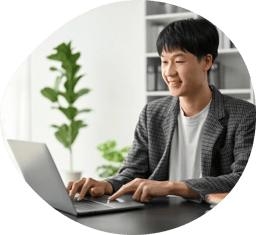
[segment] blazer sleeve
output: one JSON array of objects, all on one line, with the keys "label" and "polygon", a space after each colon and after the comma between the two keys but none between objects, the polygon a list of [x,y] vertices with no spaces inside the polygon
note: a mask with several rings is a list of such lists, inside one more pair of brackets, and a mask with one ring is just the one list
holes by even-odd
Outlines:
[{"label": "blazer sleeve", "polygon": [[139,120],[136,126],[133,144],[132,142],[132,147],[127,156],[124,160],[122,165],[118,172],[117,176],[112,177],[105,180],[111,184],[115,193],[121,186],[131,181],[136,178],[148,178],[149,161],[148,160],[148,144],[147,119],[147,104],[143,109],[139,117]]},{"label": "blazer sleeve", "polygon": [[191,179],[183,181],[193,190],[199,193],[200,197],[194,199],[194,201],[201,202],[207,198],[208,194],[213,193],[221,193],[230,192],[235,185],[238,181],[245,168],[249,158],[252,149],[254,138],[255,133],[256,113],[256,107],[249,112],[248,112],[240,122],[234,136],[234,146],[233,151],[234,161],[231,167],[232,173],[225,175],[221,175],[217,177],[205,177],[198,179]]}]

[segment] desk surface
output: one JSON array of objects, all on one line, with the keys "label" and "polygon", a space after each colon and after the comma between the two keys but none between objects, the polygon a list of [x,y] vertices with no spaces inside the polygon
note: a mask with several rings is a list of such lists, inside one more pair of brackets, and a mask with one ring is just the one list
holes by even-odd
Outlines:
[{"label": "desk surface", "polygon": [[[171,197],[155,198],[151,202],[145,203],[145,208],[127,211],[115,212],[95,215],[83,216],[77,217],[64,212],[60,212],[71,219],[77,222],[92,228],[106,232],[121,234],[147,234],[161,232],[179,227],[196,219],[205,214],[206,211],[210,209],[209,204],[200,204],[188,201],[180,197],[172,196]],[[124,195],[121,197],[128,201],[132,201],[132,195]]]}]

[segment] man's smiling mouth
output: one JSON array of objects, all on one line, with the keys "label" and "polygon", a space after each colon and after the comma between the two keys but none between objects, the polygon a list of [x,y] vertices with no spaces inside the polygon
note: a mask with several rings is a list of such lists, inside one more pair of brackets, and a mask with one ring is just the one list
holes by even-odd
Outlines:
[{"label": "man's smiling mouth", "polygon": [[170,86],[174,86],[172,87],[176,86],[180,86],[182,82],[181,80],[177,81],[168,81],[168,83],[166,83]]},{"label": "man's smiling mouth", "polygon": [[178,84],[182,82],[183,81],[178,81],[180,82],[169,82],[173,84]]}]

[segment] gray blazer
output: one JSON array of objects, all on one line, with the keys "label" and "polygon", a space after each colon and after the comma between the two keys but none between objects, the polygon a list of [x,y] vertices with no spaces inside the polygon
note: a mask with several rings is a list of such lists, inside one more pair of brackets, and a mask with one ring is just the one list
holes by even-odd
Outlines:
[{"label": "gray blazer", "polygon": [[[254,139],[256,119],[256,108],[253,104],[221,94],[214,86],[210,85],[213,95],[209,111],[203,132],[201,163],[202,171],[202,178],[183,180],[190,188],[199,193],[200,197],[193,199],[198,202],[205,200],[208,194],[215,193],[230,192],[239,179],[248,161],[251,151]],[[105,180],[112,184],[115,193],[122,185],[131,181],[136,178],[143,178],[160,181],[165,181],[169,179],[169,161],[172,138],[177,121],[177,116],[179,112],[179,98],[170,96],[149,103],[145,106],[140,115],[138,123],[136,127],[134,139],[131,150],[120,168],[117,176]]]}]

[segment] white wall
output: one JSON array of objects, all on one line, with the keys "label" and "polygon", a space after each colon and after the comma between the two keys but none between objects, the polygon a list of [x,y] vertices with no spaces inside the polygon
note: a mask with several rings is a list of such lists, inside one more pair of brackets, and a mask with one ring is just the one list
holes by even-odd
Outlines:
[{"label": "white wall", "polygon": [[[87,74],[78,84],[76,89],[87,87],[93,90],[75,103],[78,108],[92,108],[93,112],[86,114],[81,114],[80,118],[84,118],[89,127],[81,129],[73,147],[74,161],[74,169],[84,171],[83,176],[98,178],[95,172],[96,167],[106,162],[101,157],[101,153],[96,149],[97,145],[111,139],[116,140],[119,148],[132,144],[135,126],[138,120],[139,114],[144,105],[144,46],[144,33],[143,26],[144,2],[139,1],[116,3],[100,7],[76,18],[59,29],[42,43],[30,56],[31,102],[31,136],[30,140],[37,142],[43,142],[47,144],[59,170],[69,169],[69,152],[56,139],[54,135],[54,129],[49,126],[53,124],[60,125],[68,121],[64,115],[59,111],[51,109],[52,103],[41,95],[40,90],[47,86],[53,86],[57,73],[48,70],[52,66],[60,67],[60,63],[47,59],[46,56],[56,52],[52,49],[62,43],[68,43],[71,39],[74,52],[82,52],[78,62],[81,66],[79,74]],[[19,71],[17,71],[17,77],[12,79],[12,83],[18,83]],[[13,94],[12,86],[8,87],[7,93]],[[4,138],[10,138],[7,130]],[[3,102],[9,102],[5,98]],[[61,103],[65,106],[65,101]]]},{"label": "white wall", "polygon": [[25,141],[31,140],[31,130],[30,126],[31,120],[31,107],[30,76],[30,56],[22,63],[15,73],[12,79],[9,83],[7,88],[5,92],[4,98],[1,105],[1,112],[0,119],[2,135],[4,139],[5,145],[13,163],[14,163],[18,170],[19,171],[18,165],[7,143],[7,139],[14,139],[27,140]]}]

